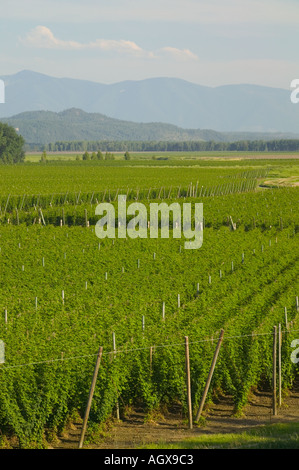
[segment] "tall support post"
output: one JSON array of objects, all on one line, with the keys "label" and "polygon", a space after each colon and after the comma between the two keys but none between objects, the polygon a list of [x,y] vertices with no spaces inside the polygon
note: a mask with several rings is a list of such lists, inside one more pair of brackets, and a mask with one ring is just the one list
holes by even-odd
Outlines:
[{"label": "tall support post", "polygon": [[92,400],[94,392],[96,382],[99,368],[101,360],[103,348],[101,347],[100,346],[98,353],[94,371],[92,382],[89,394],[89,396],[85,413],[83,423],[80,439],[79,443],[78,448],[82,448],[86,431],[87,423],[89,415]]},{"label": "tall support post", "polygon": [[200,404],[195,420],[196,421],[198,421],[201,415],[205,402],[206,398],[209,388],[213,374],[218,356],[219,352],[222,343],[224,332],[222,328],[220,334],[218,341],[214,355],[211,366],[206,384],[202,398]]},{"label": "tall support post", "polygon": [[186,373],[187,393],[188,413],[189,430],[193,428],[192,407],[191,392],[191,382],[190,371],[189,350],[189,345],[188,336],[185,336],[185,363]]},{"label": "tall support post", "polygon": [[[120,419],[119,402],[117,398],[116,405],[116,416],[118,420]],[[115,332],[113,332],[113,343],[114,359],[116,356],[116,347]]]},{"label": "tall support post", "polygon": [[282,402],[282,385],[281,366],[281,356],[282,338],[281,325],[279,322],[278,329],[278,376],[279,396],[279,406],[281,406]]},{"label": "tall support post", "polygon": [[276,416],[277,414],[277,392],[276,388],[277,382],[277,375],[276,371],[277,367],[277,328],[278,327],[274,326],[273,331],[273,362],[272,383],[273,394],[272,399],[272,405],[273,415]]}]

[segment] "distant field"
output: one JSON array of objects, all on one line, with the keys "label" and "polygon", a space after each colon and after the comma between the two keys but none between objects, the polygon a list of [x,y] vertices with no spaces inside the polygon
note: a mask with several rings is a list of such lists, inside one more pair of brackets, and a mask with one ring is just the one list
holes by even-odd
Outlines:
[{"label": "distant field", "polygon": [[[254,172],[254,177],[260,174],[259,185],[266,179],[279,178],[298,178],[299,172],[299,156],[278,154],[275,159],[265,159],[265,154],[256,154],[250,160],[247,153],[242,153],[235,154],[227,153],[220,154],[216,152],[194,153],[172,153],[168,160],[159,160],[159,156],[154,160],[150,154],[132,154],[130,161],[124,161],[123,155],[119,155],[119,159],[103,161],[92,160],[88,161],[74,161],[75,154],[63,154],[47,156],[50,160],[46,163],[37,163],[40,158],[40,154],[26,156],[27,163],[14,166],[1,166],[0,196],[32,194],[44,194],[114,190],[138,189],[186,187],[191,184],[207,187],[223,186],[231,182],[233,177],[248,177],[247,171]],[[162,158],[168,158],[165,154]]]},{"label": "distant field", "polygon": [[45,194],[79,192],[86,192],[123,189],[144,189],[166,187],[186,187],[191,183],[196,184],[198,180],[201,185],[208,186],[231,182],[231,178],[238,176],[248,168],[232,167],[222,168],[197,165],[168,166],[158,163],[154,165],[145,165],[135,166],[128,163],[121,165],[115,163],[106,165],[101,162],[61,162],[61,164],[38,164],[14,166],[6,166],[1,169],[2,178],[0,182],[0,195]]},{"label": "distant field", "polygon": [[[221,159],[230,160],[257,159],[261,160],[278,159],[299,159],[299,152],[288,152],[270,153],[264,152],[263,153],[257,152],[225,152],[227,151],[219,152],[215,151],[205,152],[193,151],[195,152],[155,152],[150,151],[148,152],[130,152],[131,160],[152,160],[153,158],[161,158],[169,160],[188,160]],[[57,161],[74,160],[78,157],[82,158],[82,153],[70,152],[47,152],[48,159]],[[41,152],[27,152],[25,161],[30,162],[36,162],[40,160],[41,156]],[[124,152],[112,152],[116,160],[124,160]]]}]

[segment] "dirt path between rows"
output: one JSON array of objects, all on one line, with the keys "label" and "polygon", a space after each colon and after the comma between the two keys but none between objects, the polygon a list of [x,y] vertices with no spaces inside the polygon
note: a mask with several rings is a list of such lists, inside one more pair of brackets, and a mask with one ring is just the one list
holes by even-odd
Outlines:
[{"label": "dirt path between rows", "polygon": [[[169,443],[179,441],[186,438],[207,434],[226,433],[238,433],[263,424],[290,422],[299,422],[299,376],[294,384],[293,388],[283,400],[281,407],[277,407],[277,416],[273,415],[271,391],[255,391],[252,395],[244,410],[242,417],[235,417],[233,413],[233,403],[231,397],[222,397],[215,403],[204,410],[205,424],[199,427],[195,426],[190,431],[186,418],[181,415],[180,410],[163,416],[159,414],[150,421],[145,421],[145,414],[140,410],[133,410],[120,420],[112,423],[104,436],[95,443],[89,445],[85,443],[83,448],[104,449],[132,449],[150,443],[165,442]],[[78,447],[82,425],[78,424],[71,427],[56,443],[51,445],[50,448],[59,449],[74,449]]]}]

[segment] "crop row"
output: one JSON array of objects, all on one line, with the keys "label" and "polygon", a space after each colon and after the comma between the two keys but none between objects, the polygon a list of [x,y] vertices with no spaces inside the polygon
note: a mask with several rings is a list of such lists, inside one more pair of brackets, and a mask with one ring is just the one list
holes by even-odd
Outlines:
[{"label": "crop row", "polygon": [[[183,336],[188,335],[191,341],[192,393],[194,406],[198,405],[213,352],[219,329],[224,328],[227,336],[214,379],[215,386],[234,394],[236,407],[240,408],[246,401],[249,389],[269,375],[271,344],[264,341],[264,336],[253,339],[229,339],[253,333],[270,333],[274,322],[284,322],[285,306],[288,311],[288,320],[297,323],[295,299],[298,293],[298,234],[291,228],[245,231],[243,226],[234,231],[223,225],[219,230],[206,226],[203,246],[198,250],[183,250],[181,240],[122,239],[98,241],[92,227],[16,226],[6,225],[1,228],[0,248],[2,316],[0,326],[0,334],[5,343],[6,363],[1,367],[0,418],[2,428],[17,435],[22,446],[31,445],[34,440],[40,446],[46,429],[59,432],[74,409],[83,414],[89,388],[96,351],[101,343],[105,352],[91,414],[91,420],[98,422],[105,419],[114,411],[117,397],[122,404],[141,402],[148,409],[178,400],[186,407],[183,347]],[[284,385],[290,384],[294,369],[284,366]],[[119,352],[114,359],[107,353],[113,349],[112,338],[114,332]],[[156,345],[150,369],[149,364],[149,348]],[[289,346],[285,349],[284,362],[289,365]],[[165,301],[164,319],[161,313]],[[243,216],[242,204],[238,212]]]}]

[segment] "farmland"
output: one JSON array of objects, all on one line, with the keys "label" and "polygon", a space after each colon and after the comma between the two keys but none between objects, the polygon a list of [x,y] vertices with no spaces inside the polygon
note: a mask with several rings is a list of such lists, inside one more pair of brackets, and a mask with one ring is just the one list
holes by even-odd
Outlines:
[{"label": "farmland", "polygon": [[[145,411],[177,403],[186,415],[188,408],[186,388],[184,338],[188,336],[190,344],[191,391],[193,414],[197,411],[220,332],[224,329],[224,340],[209,393],[211,400],[216,389],[233,396],[236,414],[242,410],[253,387],[272,382],[273,326],[282,326],[282,389],[291,387],[299,368],[291,360],[291,341],[299,337],[298,308],[295,300],[299,293],[298,242],[298,186],[275,184],[278,178],[299,178],[298,158],[235,158],[206,155],[205,159],[174,156],[168,160],[155,160],[148,156],[136,155],[129,162],[117,160],[106,162],[54,160],[45,164],[35,162],[1,166],[0,197],[0,231],[1,305],[0,339],[5,343],[5,363],[1,365],[0,424],[3,435],[17,437],[20,448],[45,447],[50,439],[61,432],[69,419],[76,413],[83,417],[98,349],[103,346],[103,355],[89,418],[89,423],[102,423],[116,413],[117,406],[142,406]],[[96,238],[96,205],[104,201],[117,205],[118,194],[126,194],[129,202],[140,201],[147,207],[152,202],[202,202],[204,215],[203,246],[197,250],[184,250],[184,239]],[[236,225],[236,230],[231,229],[231,219]]]}]

